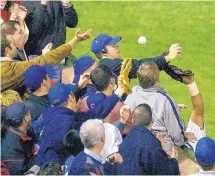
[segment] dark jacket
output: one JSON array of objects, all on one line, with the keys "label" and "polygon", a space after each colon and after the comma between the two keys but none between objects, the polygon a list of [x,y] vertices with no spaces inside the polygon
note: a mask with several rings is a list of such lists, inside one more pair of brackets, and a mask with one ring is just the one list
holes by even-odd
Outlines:
[{"label": "dark jacket", "polygon": [[[130,79],[135,78],[137,77],[136,73],[140,65],[145,62],[152,62],[156,63],[160,71],[161,70],[166,70],[166,65],[167,65],[166,61],[164,57],[164,55],[159,56],[154,58],[144,58],[139,60],[133,59],[132,60],[132,68],[130,72],[129,77]],[[115,59],[103,58],[105,59],[100,59],[99,65],[104,65],[108,66],[118,77],[120,74],[121,67],[123,60],[124,59]]]},{"label": "dark jacket", "polygon": [[5,136],[2,140],[1,145],[1,162],[7,166],[10,175],[23,175],[33,164],[33,141],[31,137],[26,136],[23,132],[16,128],[9,127],[9,128]]},{"label": "dark jacket", "polygon": [[75,9],[74,10],[73,6],[67,8],[62,5],[62,2],[58,1],[49,1],[48,0],[47,5],[42,5],[40,1],[22,1],[21,4],[26,7],[27,11],[27,15],[25,21],[29,29],[29,37],[27,43],[25,44],[25,48],[27,55],[41,55],[42,51],[42,50],[48,43],[52,42],[53,44],[53,48],[55,48],[65,43],[66,39],[66,27],[72,28],[76,27],[76,26],[78,22],[78,16]]},{"label": "dark jacket", "polygon": [[46,108],[50,107],[50,103],[49,102],[48,97],[47,95],[43,96],[40,96],[40,97],[33,94],[29,94],[29,96],[26,100],[26,101],[25,105],[26,104],[30,112],[32,120],[32,122],[37,120],[44,111]]},{"label": "dark jacket", "polygon": [[128,135],[124,140],[120,146],[119,149],[119,153],[122,155],[123,159],[123,163],[119,165],[118,166],[115,174],[120,175],[175,175],[179,175],[179,167],[177,162],[176,159],[172,159],[168,158],[167,154],[162,149],[161,145],[158,139],[146,128],[142,126],[134,126],[133,128]]},{"label": "dark jacket", "polygon": [[115,94],[107,99],[107,101],[102,103],[97,107],[87,112],[75,112],[67,108],[63,107],[51,107],[45,110],[43,114],[44,125],[44,129],[42,134],[39,140],[40,149],[36,158],[35,157],[35,162],[39,167],[48,161],[52,161],[60,163],[62,166],[70,155],[64,147],[63,144],[63,138],[71,129],[75,129],[79,131],[81,126],[83,122],[87,121],[89,119],[104,119],[109,113],[118,101],[118,98]]},{"label": "dark jacket", "polygon": [[91,156],[85,153],[86,152],[82,152],[78,154],[71,163],[68,163],[70,166],[71,167],[68,174],[71,175],[97,175],[114,174],[115,165],[112,165],[107,162],[106,161],[103,165],[102,163]]}]

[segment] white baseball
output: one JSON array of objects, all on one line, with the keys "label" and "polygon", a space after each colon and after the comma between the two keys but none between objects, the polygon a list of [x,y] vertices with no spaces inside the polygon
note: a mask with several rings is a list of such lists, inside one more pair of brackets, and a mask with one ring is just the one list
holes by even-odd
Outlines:
[{"label": "white baseball", "polygon": [[139,36],[138,42],[139,44],[144,45],[147,43],[147,39],[143,36],[141,36],[140,38]]}]

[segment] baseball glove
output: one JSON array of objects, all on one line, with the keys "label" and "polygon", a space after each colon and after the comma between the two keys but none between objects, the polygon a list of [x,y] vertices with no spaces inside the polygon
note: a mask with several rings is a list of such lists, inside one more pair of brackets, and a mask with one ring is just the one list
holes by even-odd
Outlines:
[{"label": "baseball glove", "polygon": [[169,76],[177,81],[179,81],[183,83],[182,75],[183,76],[190,76],[194,73],[190,70],[183,70],[180,68],[173,65],[168,65],[166,70],[165,70],[168,75],[171,75]]},{"label": "baseball glove", "polygon": [[132,93],[132,89],[129,78],[129,74],[131,70],[132,66],[132,60],[129,58],[125,58],[123,62],[122,63],[120,74],[118,78],[118,85],[124,89],[126,94],[127,94],[127,95]]}]

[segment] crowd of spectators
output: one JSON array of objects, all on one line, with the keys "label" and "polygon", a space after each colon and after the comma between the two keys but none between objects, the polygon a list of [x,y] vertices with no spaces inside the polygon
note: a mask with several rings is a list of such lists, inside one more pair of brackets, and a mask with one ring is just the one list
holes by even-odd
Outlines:
[{"label": "crowd of spectators", "polygon": [[[120,57],[120,48],[117,44],[122,40],[121,36],[114,37],[104,33],[100,34],[92,40],[90,49],[94,53],[96,58],[86,55],[82,55],[75,60],[71,59],[71,52],[75,46],[91,37],[92,28],[83,33],[78,28],[71,41],[66,42],[66,27],[75,28],[78,24],[78,16],[75,9],[68,0],[52,1],[45,0],[37,1],[13,1],[1,0],[1,7],[1,107],[1,175],[115,175],[178,175],[182,174],[205,175],[215,175],[215,141],[206,136],[206,123],[204,119],[204,106],[201,94],[194,79],[194,74],[190,76],[181,76],[181,84],[187,88],[192,102],[192,112],[187,126],[179,112],[187,106],[177,104],[173,97],[160,87],[160,72],[165,71],[173,80],[176,76],[168,68],[168,64],[182,54],[182,47],[178,44],[172,44],[168,50],[159,56],[151,58],[132,59],[131,70],[128,77],[130,79],[137,78],[137,84],[132,89],[132,94],[126,95],[126,88],[118,85],[118,79],[123,61]],[[60,63],[66,58],[73,62],[73,66]]]}]

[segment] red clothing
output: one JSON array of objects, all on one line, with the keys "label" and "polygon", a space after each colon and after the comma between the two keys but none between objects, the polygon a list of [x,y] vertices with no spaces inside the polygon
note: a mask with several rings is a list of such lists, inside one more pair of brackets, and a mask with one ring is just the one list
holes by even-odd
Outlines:
[{"label": "red clothing", "polygon": [[[120,119],[120,109],[123,105],[124,107],[124,103],[120,102],[117,102],[117,103],[113,109],[112,110],[107,117],[108,119],[108,123],[109,123],[113,124],[114,123]],[[80,105],[79,103],[77,107],[77,112],[85,112],[92,108],[94,108],[98,102],[95,104],[91,104],[89,105],[87,102],[88,97],[89,96],[85,97],[80,101]],[[133,124],[130,119],[128,122],[127,120],[126,126],[123,133],[127,135],[133,126]],[[106,99],[102,100],[102,101],[106,101],[104,100]],[[92,107],[89,107],[90,105]]]},{"label": "red clothing", "polygon": [[[11,13],[8,9],[6,10],[2,10],[1,8],[1,17],[4,22],[11,20],[10,19]],[[20,0],[17,0],[12,2],[15,3],[19,5],[21,2]]]}]

